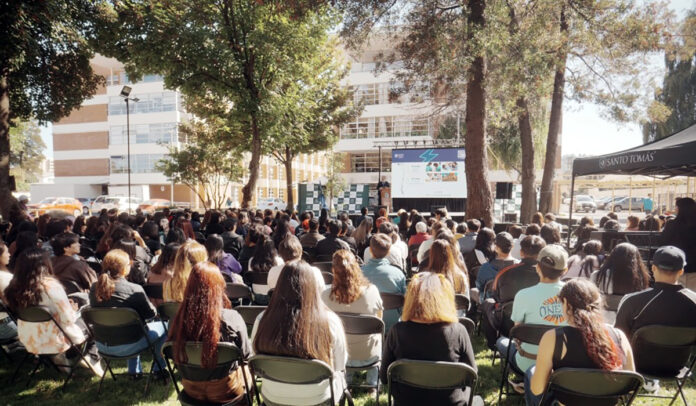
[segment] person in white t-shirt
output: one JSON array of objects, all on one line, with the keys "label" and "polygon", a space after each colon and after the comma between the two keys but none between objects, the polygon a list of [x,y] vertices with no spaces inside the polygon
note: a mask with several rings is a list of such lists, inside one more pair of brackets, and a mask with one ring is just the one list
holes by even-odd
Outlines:
[{"label": "person in white t-shirt", "polygon": [[[269,271],[267,278],[267,283],[268,289],[275,289],[282,270],[285,264],[296,261],[302,261],[302,255],[303,251],[302,246],[298,238],[289,234],[280,243],[278,247],[278,253],[284,262],[273,266]],[[310,266],[313,274],[320,288],[320,292],[324,290],[324,280],[321,271],[317,268],[313,266]]]}]

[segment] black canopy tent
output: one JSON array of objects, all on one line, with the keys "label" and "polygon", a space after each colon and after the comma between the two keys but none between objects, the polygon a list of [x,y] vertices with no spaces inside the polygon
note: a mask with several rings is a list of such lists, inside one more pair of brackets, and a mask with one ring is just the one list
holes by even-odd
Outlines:
[{"label": "black canopy tent", "polygon": [[569,221],[568,244],[570,244],[571,226],[573,211],[575,177],[580,176],[602,174],[640,175],[657,177],[665,179],[676,176],[696,176],[696,124],[672,135],[634,148],[610,154],[585,158],[578,158],[573,161]]}]

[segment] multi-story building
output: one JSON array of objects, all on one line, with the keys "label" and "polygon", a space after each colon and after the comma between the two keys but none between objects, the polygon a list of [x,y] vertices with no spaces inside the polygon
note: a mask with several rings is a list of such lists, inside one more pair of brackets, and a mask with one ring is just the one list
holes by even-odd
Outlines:
[{"label": "multi-story building", "polygon": [[[126,195],[128,172],[128,142],[126,104],[120,93],[124,84],[132,87],[130,98],[138,98],[137,102],[130,101],[130,118],[131,194],[144,199],[160,198],[200,205],[195,194],[185,185],[173,185],[156,167],[157,162],[167,155],[170,146],[176,147],[183,144],[184,140],[178,135],[178,125],[190,117],[182,108],[181,93],[165,88],[162,77],[157,75],[146,75],[138,83],[131,83],[124,71],[123,64],[116,60],[98,55],[91,62],[95,72],[106,77],[106,84],[99,89],[96,94],[68,116],[53,124],[53,140],[55,183],[69,185],[73,191],[83,195],[77,197],[91,197],[101,194]],[[262,157],[259,180],[257,187],[256,198],[280,197],[286,199],[285,169],[270,157]],[[325,173],[326,161],[322,154],[300,155],[294,163],[293,176],[294,181],[312,181]],[[233,202],[240,203],[242,184],[235,184],[229,192]]]}]

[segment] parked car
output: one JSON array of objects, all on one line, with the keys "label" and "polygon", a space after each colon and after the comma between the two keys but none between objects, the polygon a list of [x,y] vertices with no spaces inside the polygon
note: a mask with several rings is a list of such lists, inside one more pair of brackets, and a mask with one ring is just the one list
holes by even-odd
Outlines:
[{"label": "parked car", "polygon": [[60,211],[76,217],[83,213],[83,203],[76,199],[69,197],[46,197],[38,203],[28,205],[28,208],[37,215],[41,215],[51,211]]},{"label": "parked car", "polygon": [[282,199],[278,198],[266,198],[258,201],[258,208],[261,209],[285,210],[287,205]]},{"label": "parked car", "polygon": [[620,212],[623,210],[640,211],[644,211],[644,199],[641,197],[632,197],[630,198],[626,197],[614,202],[614,212]]},{"label": "parked car", "polygon": [[598,209],[605,210],[611,210],[612,206],[612,202],[617,202],[623,199],[625,199],[625,196],[617,196],[613,198],[611,197],[604,198],[601,202],[597,202],[597,205]]},{"label": "parked car", "polygon": [[91,207],[93,213],[97,213],[103,209],[109,210],[115,208],[121,211],[129,211],[127,210],[135,211],[140,203],[140,198],[131,197],[130,199],[124,196],[115,196],[101,195],[96,198]]},{"label": "parked car", "polygon": [[596,212],[597,206],[591,196],[585,195],[575,195],[575,200],[574,207],[577,212],[584,211],[588,213],[591,212]]},{"label": "parked car", "polygon": [[142,202],[138,207],[140,209],[144,212],[153,213],[158,210],[162,210],[162,209],[171,207],[170,201],[166,199],[151,199]]}]

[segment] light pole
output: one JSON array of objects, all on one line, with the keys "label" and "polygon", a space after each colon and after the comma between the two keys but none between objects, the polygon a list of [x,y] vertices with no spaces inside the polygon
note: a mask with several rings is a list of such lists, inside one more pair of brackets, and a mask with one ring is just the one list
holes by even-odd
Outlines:
[{"label": "light pole", "polygon": [[130,136],[129,113],[129,101],[137,102],[140,100],[137,98],[129,98],[132,89],[128,86],[124,86],[121,91],[120,95],[123,97],[126,104],[127,126],[127,172],[128,192],[127,201],[128,213],[131,214],[131,169],[130,164],[131,160],[130,153]]}]

